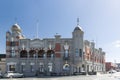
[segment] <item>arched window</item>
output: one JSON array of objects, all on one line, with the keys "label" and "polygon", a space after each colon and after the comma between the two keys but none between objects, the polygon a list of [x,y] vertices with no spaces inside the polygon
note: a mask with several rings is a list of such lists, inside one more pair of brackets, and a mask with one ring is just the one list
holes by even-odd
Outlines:
[{"label": "arched window", "polygon": [[48,50],[47,53],[47,57],[49,58],[53,58],[54,56],[54,51],[52,50]]},{"label": "arched window", "polygon": [[45,51],[43,50],[39,50],[38,53],[38,58],[43,58]]},{"label": "arched window", "polygon": [[20,53],[20,58],[27,58],[27,51],[26,50],[22,50]]},{"label": "arched window", "polygon": [[36,56],[36,51],[34,50],[30,50],[29,53],[29,57],[31,58],[35,58]]}]

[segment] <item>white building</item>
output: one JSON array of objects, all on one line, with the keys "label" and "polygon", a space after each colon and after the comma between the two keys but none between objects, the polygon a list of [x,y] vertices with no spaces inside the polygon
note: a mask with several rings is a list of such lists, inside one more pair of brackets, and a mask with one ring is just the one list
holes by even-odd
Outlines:
[{"label": "white building", "polygon": [[[11,29],[11,31],[6,32],[6,57],[7,55],[6,62],[6,71],[12,71],[21,72],[25,74],[27,76],[41,75],[45,75],[58,74],[58,75],[63,74],[67,74],[71,75],[76,72],[78,73],[84,70],[89,71],[87,72],[92,71],[87,69],[89,68],[88,66],[92,64],[92,61],[90,61],[86,58],[87,52],[83,50],[87,48],[84,47],[87,47],[86,42],[84,42],[84,32],[80,26],[79,25],[79,19],[77,23],[77,25],[73,31],[72,36],[72,38],[61,38],[61,35],[55,35],[55,38],[46,38],[42,39],[36,38],[32,40],[24,37],[22,33],[22,31],[19,25],[18,24],[14,24]],[[104,63],[100,63],[99,66],[94,60],[94,64],[100,68],[99,71],[104,71],[103,67]],[[104,55],[102,51],[100,53],[96,53],[97,56],[99,54],[100,56]],[[90,48],[93,46],[91,46],[87,46]],[[99,57],[94,57],[95,59]],[[95,51],[95,48],[93,47],[94,49]],[[97,71],[99,70],[94,70]],[[102,57],[101,59],[103,59]]]}]

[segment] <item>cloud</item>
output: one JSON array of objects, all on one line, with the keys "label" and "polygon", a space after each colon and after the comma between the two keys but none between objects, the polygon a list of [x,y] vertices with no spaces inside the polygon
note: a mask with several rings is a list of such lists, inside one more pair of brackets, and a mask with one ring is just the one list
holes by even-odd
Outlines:
[{"label": "cloud", "polygon": [[114,62],[115,59],[117,61],[115,62],[120,62],[120,55],[119,57],[120,51],[120,40],[114,40],[116,41],[105,43],[106,44],[101,44],[102,47],[104,52],[106,52],[106,61],[109,62]]},{"label": "cloud", "polygon": [[117,40],[113,42],[112,45],[117,48],[120,48],[120,40]]}]

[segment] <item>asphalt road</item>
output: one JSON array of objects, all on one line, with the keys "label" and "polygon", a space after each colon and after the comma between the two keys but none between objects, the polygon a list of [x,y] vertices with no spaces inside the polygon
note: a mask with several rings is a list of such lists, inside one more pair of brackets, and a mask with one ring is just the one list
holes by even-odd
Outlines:
[{"label": "asphalt road", "polygon": [[1,80],[120,80],[120,73],[116,74],[114,74],[110,75],[112,74],[98,75],[94,75],[90,76],[92,75],[82,76],[83,75],[77,76],[70,76],[58,77],[54,77],[40,78],[34,78],[36,77],[32,78],[34,77],[30,78],[32,77],[26,78],[19,78],[5,79],[0,79]]}]

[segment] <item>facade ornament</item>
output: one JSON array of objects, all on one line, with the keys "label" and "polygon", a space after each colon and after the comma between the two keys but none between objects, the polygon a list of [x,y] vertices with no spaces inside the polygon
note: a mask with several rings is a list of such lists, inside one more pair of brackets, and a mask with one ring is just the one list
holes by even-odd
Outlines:
[{"label": "facade ornament", "polygon": [[79,25],[79,18],[77,18],[77,25]]},{"label": "facade ornament", "polygon": [[14,40],[14,38],[12,36],[11,39],[12,43]]},{"label": "facade ornament", "polygon": [[65,42],[64,49],[67,50],[69,49],[69,45],[66,43]]},{"label": "facade ornament", "polygon": [[22,47],[23,51],[25,49],[25,45],[23,43]]},{"label": "facade ornament", "polygon": [[49,48],[51,51],[52,47],[51,44],[49,44]]}]

